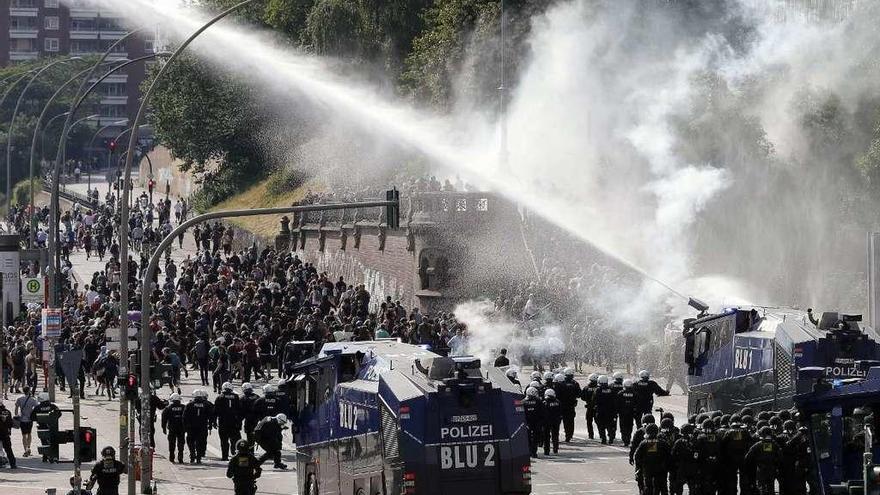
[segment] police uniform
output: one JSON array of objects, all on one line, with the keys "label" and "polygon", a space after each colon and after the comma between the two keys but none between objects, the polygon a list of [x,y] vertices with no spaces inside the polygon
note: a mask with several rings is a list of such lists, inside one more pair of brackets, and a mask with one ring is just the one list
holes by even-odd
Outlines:
[{"label": "police uniform", "polygon": [[[670,487],[672,495],[682,495],[684,491],[684,485],[687,484],[689,489],[689,493],[696,493],[694,480],[699,474],[696,468],[695,455],[692,436],[688,435],[683,435],[676,440],[671,452],[671,459],[670,472],[676,474],[671,479]],[[749,492],[743,492],[744,495]]]},{"label": "police uniform", "polygon": [[213,404],[206,400],[196,399],[185,405],[184,420],[187,435],[186,439],[191,462],[200,463],[205,454],[207,446],[207,439],[209,431],[213,426],[214,418]]},{"label": "police uniform", "polygon": [[234,495],[253,495],[256,493],[255,480],[259,478],[262,470],[260,464],[257,458],[249,452],[236,453],[229,461],[226,476],[233,480],[234,490]]},{"label": "police uniform", "polygon": [[255,429],[255,437],[258,444],[265,452],[259,459],[259,463],[261,464],[271,457],[276,467],[281,466],[282,432],[282,427],[274,417],[266,417],[260,421]]},{"label": "police uniform", "polygon": [[651,414],[653,407],[654,399],[654,395],[661,396],[668,396],[669,394],[653,380],[647,379],[642,379],[632,384],[636,394],[636,416],[639,420],[642,414]]},{"label": "police uniform", "polygon": [[722,495],[737,495],[737,476],[739,473],[739,493],[748,493],[748,489],[751,485],[749,473],[744,464],[746,454],[754,442],[753,438],[750,432],[737,423],[733,423],[724,433],[721,437],[721,458],[724,468],[720,471],[721,477],[720,481]]},{"label": "police uniform", "polygon": [[[713,429],[709,429],[704,425],[704,429],[702,433],[698,435],[694,443],[695,459],[699,473],[698,482],[700,488],[696,491],[699,493],[715,493],[718,489],[718,478],[720,466],[720,440],[717,433]],[[709,423],[712,420],[707,420],[703,423]]]},{"label": "police uniform", "polygon": [[586,386],[581,389],[580,398],[585,404],[588,435],[589,439],[594,439],[594,427],[595,413],[594,396],[598,386],[597,381],[591,380]]},{"label": "police uniform", "polygon": [[616,398],[616,405],[621,436],[623,445],[629,447],[631,438],[636,411],[635,402],[636,400],[635,393],[630,386],[619,391]]},{"label": "police uniform", "polygon": [[183,454],[185,438],[185,406],[179,402],[173,402],[163,410],[161,423],[163,431],[167,436],[170,451],[169,460],[174,463],[175,446],[177,449],[179,463],[183,463]]},{"label": "police uniform", "polygon": [[224,391],[215,401],[214,408],[215,416],[218,427],[218,431],[222,456],[222,460],[229,460],[229,454],[234,454],[236,442],[241,438],[241,404],[238,395],[231,391]]},{"label": "police uniform", "polygon": [[543,438],[542,431],[545,420],[545,416],[543,402],[537,397],[532,397],[528,396],[522,400],[528,433],[529,450],[532,457],[536,457],[538,446]]},{"label": "police uniform", "polygon": [[636,469],[640,472],[644,485],[644,493],[648,495],[658,495],[666,492],[666,475],[671,454],[669,446],[657,437],[657,425],[651,425],[653,431],[649,433],[636,449],[634,457]]},{"label": "police uniform", "polygon": [[552,443],[553,453],[558,453],[559,445],[559,436],[560,424],[562,420],[562,406],[559,400],[555,397],[546,397],[544,401],[545,419],[544,425],[543,446],[544,454],[549,456]]},{"label": "police uniform", "polygon": [[581,388],[571,375],[566,375],[565,380],[558,388],[557,393],[558,398],[562,407],[562,423],[566,442],[570,442],[574,433],[574,421],[576,414],[576,408],[579,395],[580,397]]},{"label": "police uniform", "polygon": [[115,459],[104,459],[94,465],[91,471],[91,478],[92,482],[97,482],[98,487],[95,495],[119,495],[120,476],[126,472],[126,465]]},{"label": "police uniform", "polygon": [[600,386],[596,391],[594,395],[594,402],[596,421],[599,428],[599,433],[600,439],[603,444],[612,444],[616,436],[616,423],[617,419],[616,402],[616,392],[610,386]]},{"label": "police uniform", "polygon": [[6,454],[11,469],[16,469],[16,459],[13,452],[11,442],[11,434],[14,424],[12,412],[1,403],[0,404],[0,442]]},{"label": "police uniform", "polygon": [[746,455],[745,460],[748,466],[755,471],[755,481],[758,495],[773,495],[775,492],[775,486],[774,482],[779,475],[779,470],[782,459],[782,454],[779,446],[773,438],[769,436],[765,436],[752,446]]},{"label": "police uniform", "polygon": [[260,397],[259,395],[250,390],[245,390],[243,394],[240,398],[240,407],[244,417],[244,430],[246,438],[249,442],[253,443],[253,432],[256,425],[260,419],[259,415],[256,410],[256,404]]}]

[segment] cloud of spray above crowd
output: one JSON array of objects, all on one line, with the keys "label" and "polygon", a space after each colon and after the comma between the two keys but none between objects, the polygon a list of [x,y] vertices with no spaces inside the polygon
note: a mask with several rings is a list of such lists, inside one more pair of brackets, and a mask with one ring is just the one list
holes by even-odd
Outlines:
[{"label": "cloud of spray above crowd", "polygon": [[[235,71],[245,71],[268,90],[288,96],[291,106],[307,100],[332,118],[358,125],[363,132],[420,154],[472,182],[492,188],[590,242],[625,265],[639,268],[716,304],[740,301],[807,304],[822,296],[804,289],[829,271],[816,265],[829,257],[827,238],[838,238],[827,195],[817,194],[830,169],[814,166],[797,97],[805,92],[840,95],[843,119],[850,123],[866,96],[875,96],[874,72],[866,68],[879,43],[873,25],[879,7],[860,4],[862,10],[839,23],[794,15],[781,22],[772,2],[708,0],[700,3],[575,0],[560,2],[532,25],[531,56],[512,96],[509,116],[510,173],[498,173],[498,140],[491,110],[467,109],[467,119],[426,114],[377,94],[372,88],[339,77],[322,61],[274,43],[270,35],[224,24],[211,28],[191,49]],[[167,37],[178,39],[197,29],[208,17],[169,0],[117,2],[93,0],[139,23],[157,23]],[[631,319],[669,301],[667,293],[648,282],[636,291],[609,286],[603,296]],[[764,147],[776,153],[762,158],[749,150]]]}]

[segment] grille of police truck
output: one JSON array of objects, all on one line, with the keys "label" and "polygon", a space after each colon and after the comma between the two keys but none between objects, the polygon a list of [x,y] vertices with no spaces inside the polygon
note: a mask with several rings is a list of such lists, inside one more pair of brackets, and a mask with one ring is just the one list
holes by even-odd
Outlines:
[{"label": "grille of police truck", "polygon": [[397,420],[384,403],[380,406],[380,424],[383,448],[386,459],[396,459],[399,455],[399,448],[397,428]]},{"label": "grille of police truck", "polygon": [[792,358],[778,343],[774,343],[774,361],[777,377],[777,386],[779,391],[786,391],[794,388],[794,368]]}]

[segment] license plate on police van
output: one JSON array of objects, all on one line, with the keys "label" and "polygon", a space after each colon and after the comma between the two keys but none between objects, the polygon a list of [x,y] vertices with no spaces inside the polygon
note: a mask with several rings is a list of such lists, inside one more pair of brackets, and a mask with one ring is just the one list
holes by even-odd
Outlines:
[{"label": "license plate on police van", "polygon": [[439,445],[439,454],[440,466],[442,470],[474,469],[495,467],[497,462],[497,451],[495,443],[476,443],[472,444],[465,444],[443,445]]}]

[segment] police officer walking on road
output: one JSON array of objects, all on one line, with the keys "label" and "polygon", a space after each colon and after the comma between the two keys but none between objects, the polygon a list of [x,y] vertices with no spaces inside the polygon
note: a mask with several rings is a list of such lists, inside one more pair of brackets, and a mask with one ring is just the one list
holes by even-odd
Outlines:
[{"label": "police officer walking on road", "polygon": [[209,430],[213,428],[214,422],[214,415],[213,404],[207,400],[207,392],[201,389],[198,389],[193,392],[194,399],[186,405],[184,413],[184,419],[187,432],[187,438],[186,438],[190,456],[190,463],[194,463],[201,464],[201,460],[205,455]]},{"label": "police officer walking on road", "polygon": [[559,446],[559,435],[560,423],[562,419],[562,406],[554,389],[546,389],[544,401],[545,416],[543,442],[544,455],[549,455],[552,442],[553,453],[557,455]]},{"label": "police officer walking on road", "polygon": [[617,397],[617,405],[618,420],[621,437],[624,446],[629,447],[632,434],[636,411],[636,396],[632,386],[632,380],[626,379],[623,383],[623,389],[618,392]]},{"label": "police officer walking on road", "polygon": [[183,463],[183,456],[186,426],[185,421],[185,407],[181,402],[180,394],[172,393],[170,397],[170,404],[163,410],[161,424],[163,432],[167,435],[170,453],[169,458],[170,462],[174,463],[175,446],[177,450],[177,463]]},{"label": "police officer walking on road", "polygon": [[[639,381],[633,384],[636,394],[636,399],[637,408],[635,416],[638,422],[642,414],[651,414],[653,409],[654,395],[661,396],[667,396],[670,394],[654,381],[650,379],[650,373],[644,369],[639,372]],[[637,425],[641,428],[641,423]]]},{"label": "police officer walking on road", "polygon": [[259,461],[250,450],[248,442],[240,439],[236,443],[236,449],[237,453],[230,459],[227,470],[226,476],[233,480],[234,490],[234,495],[254,495],[256,492],[256,486],[255,482],[260,476],[262,472]]},{"label": "police officer walking on road", "polygon": [[528,438],[530,457],[537,457],[537,453],[538,445],[543,441],[543,435],[542,433],[545,420],[544,405],[540,398],[538,389],[530,385],[526,391],[526,398],[522,401],[528,433]]},{"label": "police officer walking on road", "polygon": [[242,384],[243,393],[240,399],[240,405],[244,420],[244,427],[245,437],[249,443],[253,444],[253,436],[254,428],[261,418],[257,412],[256,407],[257,402],[261,397],[253,392],[253,387],[248,381]]},{"label": "police officer walking on road", "polygon": [[108,446],[101,450],[102,460],[94,465],[91,471],[91,476],[86,488],[89,491],[97,482],[98,486],[96,495],[119,495],[120,476],[126,472],[126,466],[115,458],[115,448]]},{"label": "police officer walking on road", "polygon": [[602,444],[612,444],[616,435],[616,422],[617,418],[616,401],[616,392],[609,385],[607,375],[601,375],[598,379],[599,386],[594,395],[594,403],[596,419],[599,429],[599,435]]},{"label": "police officer walking on road", "polygon": [[5,452],[11,469],[16,469],[16,458],[12,450],[11,433],[14,428],[14,424],[12,412],[0,401],[0,443]]},{"label": "police officer walking on road", "polygon": [[645,495],[659,495],[667,493],[666,486],[666,475],[670,458],[670,448],[666,443],[658,439],[659,429],[656,424],[647,424],[645,428],[645,439],[640,443],[635,452],[634,457],[636,469],[643,481]]},{"label": "police officer walking on road", "polygon": [[594,398],[595,392],[598,388],[598,375],[594,373],[588,376],[588,384],[581,389],[580,398],[585,403],[586,415],[586,419],[589,439],[594,439],[594,432],[595,410]]},{"label": "police officer walking on road", "polygon": [[220,445],[223,461],[227,461],[241,436],[241,425],[243,417],[241,415],[241,404],[238,395],[234,393],[232,384],[226,381],[222,386],[222,394],[216,398],[214,410],[220,439]]},{"label": "police officer walking on road", "polygon": [[564,375],[564,381],[558,386],[557,393],[558,398],[562,407],[562,421],[566,443],[570,442],[574,433],[574,423],[576,412],[577,402],[581,392],[581,387],[574,378],[574,370],[571,368],[566,368],[563,373]]}]

